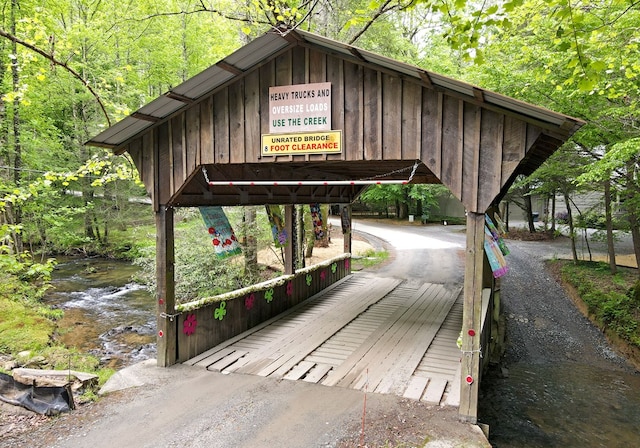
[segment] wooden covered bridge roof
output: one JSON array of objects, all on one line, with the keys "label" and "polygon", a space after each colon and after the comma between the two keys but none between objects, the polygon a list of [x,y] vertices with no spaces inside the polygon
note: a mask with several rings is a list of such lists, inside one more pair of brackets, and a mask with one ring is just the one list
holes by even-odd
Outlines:
[{"label": "wooden covered bridge roof", "polygon": [[[349,203],[366,187],[346,182],[367,179],[397,179],[420,183],[444,183],[468,210],[483,212],[490,204],[503,195],[518,174],[530,174],[582,125],[581,121],[351,46],[300,30],[274,31],[263,35],[207,69],[144,106],[123,120],[91,139],[88,144],[130,154],[155,205],[193,206],[202,205],[249,205],[322,202]],[[341,131],[343,148],[341,154],[317,154],[266,156],[261,155],[261,135],[269,132],[269,87],[322,82],[331,82],[332,129]],[[237,181],[254,182],[259,185],[230,185]],[[223,181],[228,183],[212,185],[208,181]]]}]

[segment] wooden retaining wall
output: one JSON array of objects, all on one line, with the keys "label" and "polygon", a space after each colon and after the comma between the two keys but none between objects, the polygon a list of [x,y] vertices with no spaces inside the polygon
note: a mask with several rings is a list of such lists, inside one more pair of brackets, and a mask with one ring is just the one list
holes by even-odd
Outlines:
[{"label": "wooden retaining wall", "polygon": [[172,316],[177,327],[177,362],[183,362],[275,316],[309,298],[350,274],[350,254],[346,254],[316,265],[296,271],[294,275],[287,275],[265,282],[218,296],[176,306],[177,315]]}]

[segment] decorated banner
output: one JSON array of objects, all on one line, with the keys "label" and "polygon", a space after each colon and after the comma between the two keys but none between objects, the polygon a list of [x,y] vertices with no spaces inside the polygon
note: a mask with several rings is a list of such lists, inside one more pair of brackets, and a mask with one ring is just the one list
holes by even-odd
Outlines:
[{"label": "decorated banner", "polygon": [[212,241],[215,251],[217,257],[222,259],[241,253],[241,248],[230,224],[221,206],[201,206],[199,209]]},{"label": "decorated banner", "polygon": [[484,249],[488,259],[494,278],[498,278],[504,275],[508,272],[507,264],[503,254],[495,238],[488,225],[484,225],[485,233]]},{"label": "decorated banner", "polygon": [[265,205],[272,232],[273,239],[276,247],[283,247],[287,245],[289,240],[287,233],[285,229],[285,222],[282,216],[281,209],[279,205]]},{"label": "decorated banner", "polygon": [[313,226],[314,235],[316,240],[322,240],[324,237],[323,225],[322,214],[319,203],[310,204],[310,209]]},{"label": "decorated banner", "polygon": [[[496,227],[493,222],[491,218],[485,213],[485,221],[488,228],[501,251],[503,255],[507,256],[510,252],[502,236],[504,232],[503,227],[500,226]],[[501,223],[498,216],[496,215],[498,222]]]}]

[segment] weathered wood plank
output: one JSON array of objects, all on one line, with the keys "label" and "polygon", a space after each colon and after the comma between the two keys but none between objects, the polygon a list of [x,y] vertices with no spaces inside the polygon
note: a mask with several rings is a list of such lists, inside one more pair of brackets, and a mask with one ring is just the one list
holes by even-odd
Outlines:
[{"label": "weathered wood plank", "polygon": [[338,385],[347,387],[370,365],[374,365],[370,358],[377,355],[378,351],[374,350],[374,346],[385,342],[389,335],[385,335],[403,315],[414,308],[420,296],[434,286],[431,284],[424,284],[414,298],[408,300],[405,306],[397,308],[395,312],[387,318],[385,322],[373,333],[364,342],[347,360],[336,369],[332,373],[322,384],[329,386]]},{"label": "weathered wood plank", "polygon": [[411,161],[420,159],[421,126],[422,90],[422,86],[408,81],[404,81],[402,90],[401,145],[401,156],[403,160]]},{"label": "weathered wood plank", "polygon": [[448,313],[461,289],[450,291],[443,288],[432,300],[438,304],[429,310],[429,314],[421,316],[421,325],[415,327],[408,333],[408,337],[415,341],[421,341],[421,344],[408,343],[401,353],[395,353],[397,359],[401,359],[404,361],[391,364],[392,369],[389,372],[380,382],[378,387],[382,393],[393,391],[399,393],[405,386],[410,377],[415,371],[431,345]]},{"label": "weathered wood plank", "polygon": [[285,375],[284,375],[283,379],[292,380],[298,380],[304,376],[311,368],[315,366],[314,362],[305,361],[301,361]]},{"label": "weathered wood plank", "polygon": [[345,85],[344,94],[345,95],[344,102],[345,116],[343,140],[343,150],[347,160],[362,160],[364,157],[364,128],[363,105],[364,100],[363,96],[363,70],[362,66],[351,63],[345,63],[344,70],[345,74],[344,81]]},{"label": "weathered wood plank", "polygon": [[401,103],[398,99],[402,97],[402,80],[396,77],[382,73],[382,112],[384,123],[384,131],[382,134],[382,160],[396,160],[401,159],[402,114]]},{"label": "weathered wood plank", "polygon": [[213,98],[210,96],[205,99],[200,105],[200,159],[199,163],[204,164],[212,164],[215,162],[214,151],[214,131],[213,108]]},{"label": "weathered wood plank", "polygon": [[[229,86],[229,141],[230,146],[229,163],[243,163],[246,161],[245,150],[245,107],[244,82],[238,82]],[[251,122],[255,120],[248,120]]]},{"label": "weathered wood plank", "polygon": [[445,400],[445,404],[451,406],[456,406],[456,407],[460,405],[460,397],[461,371],[461,365],[462,364],[458,363],[458,367],[455,374],[453,379],[450,383],[450,389]]},{"label": "weathered wood plank", "polygon": [[485,110],[483,113],[480,138],[480,155],[478,175],[478,207],[477,211],[484,211],[490,206],[492,201],[499,192],[501,184],[503,135],[503,125],[504,115]]},{"label": "weathered wood plank", "polygon": [[[349,298],[340,302],[320,319],[311,322],[298,331],[292,333],[291,337],[267,348],[258,356],[263,357],[271,357],[278,361],[259,371],[260,375],[267,376],[277,371],[277,375],[282,375],[298,362],[313,351],[329,337],[335,333],[356,316],[366,309],[369,305],[379,300],[396,286],[400,282],[394,279],[381,278],[369,280],[370,289],[355,288]],[[247,374],[257,370],[251,364],[246,368]]]},{"label": "weathered wood plank", "polygon": [[303,378],[304,381],[313,383],[317,383],[322,380],[333,367],[332,365],[326,364],[316,364],[314,368]]},{"label": "weathered wood plank", "polygon": [[154,171],[153,175],[157,177],[157,190],[154,196],[154,208],[161,204],[166,204],[172,193],[171,189],[172,179],[172,160],[170,154],[171,143],[170,139],[169,122],[161,124],[157,129],[157,145],[154,145],[155,154],[154,165]]},{"label": "weathered wood plank", "polygon": [[435,378],[430,379],[430,380],[423,397],[422,400],[430,404],[439,404],[443,396],[447,383],[447,379]]},{"label": "weathered wood plank", "polygon": [[171,170],[172,174],[171,178],[171,190],[172,194],[179,188],[182,186],[186,178],[186,159],[184,139],[184,135],[183,133],[185,126],[184,122],[185,114],[180,114],[170,120],[171,144]]},{"label": "weathered wood plank", "polygon": [[213,101],[214,105],[214,143],[215,163],[222,164],[228,164],[230,159],[229,123],[229,115],[228,110],[229,108],[228,89],[224,89],[214,95]]},{"label": "weathered wood plank", "polygon": [[[259,71],[253,71],[245,77],[244,88],[244,105],[245,117],[260,117],[260,84]],[[261,150],[261,121],[256,119],[245,120],[244,129],[245,138],[244,147],[244,157],[247,162],[255,162],[260,158]]]},{"label": "weathered wood plank", "polygon": [[442,114],[443,102],[443,95],[430,89],[424,89],[422,97],[423,101],[422,106],[422,124],[421,155],[420,160],[433,172],[436,177],[440,178],[441,174],[442,152],[442,124],[443,118]]},{"label": "weathered wood plank", "polygon": [[463,144],[462,187],[461,201],[469,211],[478,211],[478,186],[479,156],[481,121],[481,109],[475,105],[465,104],[464,111],[464,140]]},{"label": "weathered wood plank", "polygon": [[[411,319],[402,329],[406,333],[398,335],[397,344],[389,353],[383,363],[375,369],[376,374],[370,378],[370,388],[383,393],[388,393],[393,386],[398,391],[402,390],[419,364],[421,360],[435,336],[453,301],[448,299],[447,291],[440,287],[435,296],[430,295],[421,297],[421,303],[428,299],[428,304],[419,311],[415,319]],[[423,344],[417,345],[412,342],[416,340],[423,341]]]},{"label": "weathered wood plank", "polygon": [[429,378],[426,378],[417,376],[413,376],[410,381],[403,395],[404,399],[405,398],[416,400],[420,400],[429,381]]},{"label": "weathered wood plank", "polygon": [[199,359],[193,363],[194,357],[188,361],[184,362],[184,364],[202,367],[206,368],[211,365],[228,355],[234,352],[234,348],[226,347],[218,351],[205,357],[198,357]]},{"label": "weathered wood plank", "polygon": [[185,113],[185,124],[186,128],[185,139],[186,152],[185,163],[185,178],[192,174],[194,171],[201,158],[200,151],[200,108],[190,108]]}]

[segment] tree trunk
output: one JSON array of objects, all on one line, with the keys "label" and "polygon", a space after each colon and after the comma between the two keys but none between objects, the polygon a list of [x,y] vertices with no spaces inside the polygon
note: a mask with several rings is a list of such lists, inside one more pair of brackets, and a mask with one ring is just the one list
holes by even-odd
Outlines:
[{"label": "tree trunk", "polygon": [[257,240],[254,229],[256,228],[256,210],[254,206],[247,206],[244,210],[244,216],[243,218],[244,248],[245,271],[252,276],[258,273]]},{"label": "tree trunk", "polygon": [[[638,267],[640,267],[640,219],[638,215],[639,211],[638,202],[640,202],[640,188],[636,180],[635,165],[635,161],[633,159],[627,162],[626,179],[627,200],[625,202],[625,206],[631,232],[634,252]],[[638,269],[638,275],[640,279],[640,269]]]},{"label": "tree trunk", "polygon": [[611,274],[616,274],[617,268],[613,233],[613,229],[611,205],[611,181],[609,177],[604,183],[604,202],[605,208],[606,230],[607,245],[609,260]]},{"label": "tree trunk", "polygon": [[[14,158],[13,162],[14,176],[14,182],[17,188],[21,183],[22,161],[21,138],[20,111],[20,99],[18,94],[12,101],[13,115],[13,150]],[[13,92],[18,93],[20,88],[19,63],[17,56],[17,44],[14,40],[11,46],[11,50],[14,56],[11,63],[12,83]],[[15,37],[16,34],[16,15],[20,3],[16,0],[11,0],[10,20],[11,32]],[[22,211],[19,205],[15,204],[11,204],[12,212],[13,224],[19,227],[22,223]],[[15,253],[23,253],[23,242],[21,233],[17,231],[13,231],[13,237]]]},{"label": "tree trunk", "polygon": [[578,260],[576,246],[574,225],[573,220],[569,197],[567,193],[564,193],[564,199],[567,210],[568,217],[567,218],[569,226],[569,235],[571,243],[571,246],[573,261],[577,263]]},{"label": "tree trunk", "polygon": [[529,230],[531,233],[535,233],[536,231],[534,222],[533,217],[531,197],[528,193],[524,195],[525,210],[527,218]]},{"label": "tree trunk", "polygon": [[555,191],[552,196],[551,203],[551,231],[555,233],[556,229],[556,220],[555,216],[556,212],[556,196]]}]

